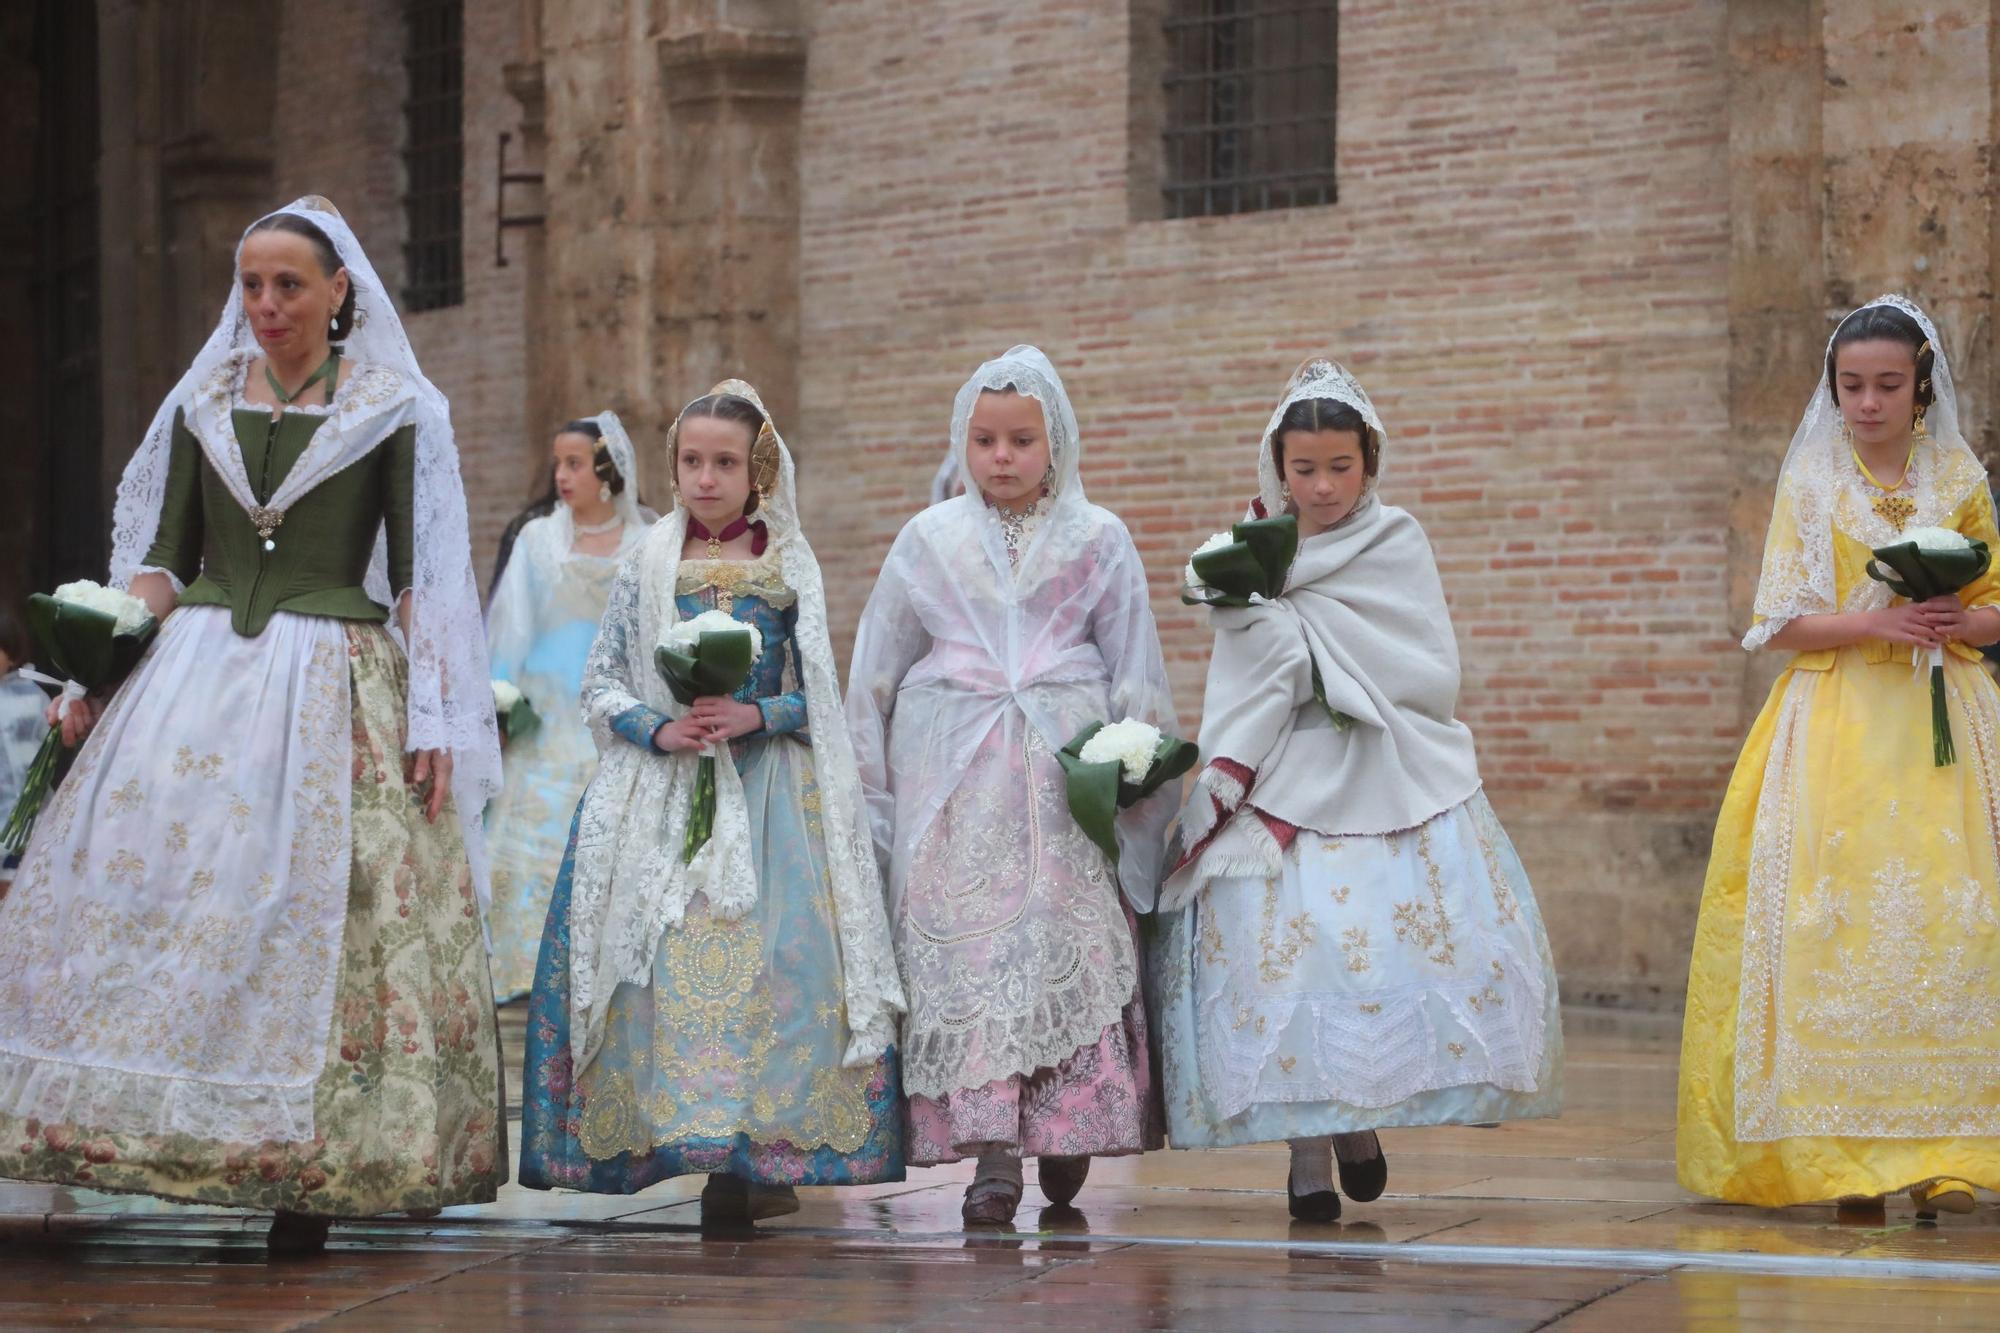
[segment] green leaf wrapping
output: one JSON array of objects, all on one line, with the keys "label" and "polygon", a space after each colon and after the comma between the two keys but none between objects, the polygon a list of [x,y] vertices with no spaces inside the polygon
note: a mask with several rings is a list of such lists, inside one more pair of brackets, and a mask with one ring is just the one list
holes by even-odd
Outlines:
[{"label": "green leaf wrapping", "polygon": [[[37,593],[28,598],[27,616],[51,675],[60,675],[96,692],[121,683],[134,667],[157,632],[158,621],[150,618],[137,631],[118,633],[116,616]],[[62,745],[59,727],[50,729],[25,776],[22,791],[0,833],[0,847],[11,853],[23,853],[45,800],[67,772],[76,754]]]},{"label": "green leaf wrapping", "polygon": [[655,665],[677,702],[688,707],[698,698],[731,695],[743,685],[753,664],[749,630],[738,631],[710,631],[701,633],[693,654],[682,653],[661,644],[655,648]]},{"label": "green leaf wrapping", "polygon": [[1087,763],[1080,758],[1081,749],[1107,724],[1098,721],[1087,726],[1055,754],[1065,773],[1067,803],[1079,826],[1115,866],[1119,857],[1114,824],[1118,812],[1148,797],[1193,768],[1198,759],[1198,747],[1184,739],[1163,735],[1145,777],[1137,784],[1124,781],[1122,764],[1116,761]]},{"label": "green leaf wrapping", "polygon": [[136,664],[157,631],[157,621],[150,619],[137,631],[119,634],[115,617],[97,610],[63,602],[40,593],[29,596],[28,620],[51,671],[95,691],[118,685]]},{"label": "green leaf wrapping", "polygon": [[[1892,592],[1913,602],[1955,594],[1985,574],[1991,565],[1991,554],[1985,542],[1970,538],[1967,550],[1925,552],[1913,541],[1898,542],[1875,549],[1866,568],[1870,577],[1886,585]],[[1934,767],[1943,767],[1955,764],[1955,745],[1951,730],[1942,667],[1934,666],[1930,673]]]},{"label": "green leaf wrapping", "polygon": [[541,719],[524,695],[501,718],[505,734],[510,743],[518,743],[533,735],[539,728]]},{"label": "green leaf wrapping", "polygon": [[1191,605],[1246,606],[1253,595],[1274,598],[1281,594],[1298,546],[1297,519],[1290,514],[1275,518],[1245,521],[1232,526],[1230,544],[1193,555],[1190,562],[1203,586],[1183,591],[1183,600]]},{"label": "green leaf wrapping", "polygon": [[[693,654],[680,653],[664,645],[655,646],[655,665],[677,703],[690,707],[697,698],[731,696],[744,685],[754,664],[748,628],[736,631],[705,631],[700,635]],[[701,754],[682,849],[683,864],[689,864],[713,834],[716,801],[715,755]]]}]

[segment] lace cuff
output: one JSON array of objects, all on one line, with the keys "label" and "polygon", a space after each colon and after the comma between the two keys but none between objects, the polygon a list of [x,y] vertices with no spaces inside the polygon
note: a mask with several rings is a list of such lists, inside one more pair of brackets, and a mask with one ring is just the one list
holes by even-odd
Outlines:
[{"label": "lace cuff", "polygon": [[612,719],[611,726],[616,733],[633,744],[648,750],[655,749],[653,738],[659,728],[672,720],[665,715],[643,704],[626,710]]},{"label": "lace cuff", "polygon": [[185,594],[187,584],[170,569],[158,566],[146,565],[140,565],[132,571],[135,578],[141,574],[153,573],[165,576],[169,581],[177,598]]},{"label": "lace cuff", "polygon": [[804,729],[807,723],[807,706],[803,691],[794,691],[786,694],[764,697],[753,700],[763,717],[763,731],[772,734],[793,733]]}]

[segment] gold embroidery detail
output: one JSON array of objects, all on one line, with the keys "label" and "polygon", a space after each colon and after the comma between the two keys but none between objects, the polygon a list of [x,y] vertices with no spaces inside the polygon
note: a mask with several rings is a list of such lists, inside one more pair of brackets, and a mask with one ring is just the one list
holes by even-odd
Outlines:
[{"label": "gold embroidery detail", "polygon": [[[1309,913],[1302,912],[1284,921],[1281,926],[1277,919],[1278,881],[1274,878],[1266,881],[1259,943],[1261,951],[1259,974],[1265,982],[1274,983],[1285,980],[1290,974],[1300,955],[1314,941],[1316,929]],[[1284,934],[1282,944],[1273,937],[1280,928]]]},{"label": "gold embroidery detail", "polygon": [[1342,933],[1341,946],[1346,955],[1346,967],[1349,972],[1358,974],[1367,972],[1370,967],[1370,945],[1367,929],[1360,927],[1348,927]]},{"label": "gold embroidery detail", "polygon": [[1430,829],[1426,825],[1418,834],[1417,854],[1426,867],[1429,902],[1416,899],[1394,905],[1393,913],[1394,930],[1399,940],[1408,940],[1424,951],[1433,963],[1446,967],[1455,966],[1455,945],[1451,938],[1452,924],[1446,910],[1441,871],[1431,854]]},{"label": "gold embroidery detail", "polygon": [[137,779],[133,778],[109,794],[109,804],[113,812],[125,813],[145,803],[145,797]]}]

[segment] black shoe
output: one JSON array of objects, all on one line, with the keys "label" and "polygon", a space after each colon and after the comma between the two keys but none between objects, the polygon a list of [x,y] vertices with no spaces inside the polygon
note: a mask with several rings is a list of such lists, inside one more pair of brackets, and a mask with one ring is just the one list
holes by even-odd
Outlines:
[{"label": "black shoe", "polygon": [[1352,1162],[1340,1157],[1336,1147],[1336,1160],[1340,1190],[1354,1201],[1364,1203],[1376,1201],[1386,1188],[1387,1174],[1386,1157],[1381,1150],[1379,1142],[1371,1132],[1368,1137],[1374,1141],[1374,1155]]},{"label": "black shoe", "polygon": [[1087,1178],[1091,1159],[1086,1156],[1044,1157],[1038,1158],[1038,1184],[1051,1205],[1069,1206],[1080,1191]]},{"label": "black shoe", "polygon": [[1288,1177],[1287,1190],[1290,1216],[1297,1221],[1313,1223],[1329,1223],[1337,1220],[1341,1214],[1341,1200],[1339,1194],[1332,1190],[1318,1191],[1302,1196],[1294,1191]]},{"label": "black shoe", "polygon": [[281,1210],[275,1214],[267,1238],[267,1249],[272,1256],[295,1257],[323,1253],[332,1220],[328,1217],[308,1215]]}]

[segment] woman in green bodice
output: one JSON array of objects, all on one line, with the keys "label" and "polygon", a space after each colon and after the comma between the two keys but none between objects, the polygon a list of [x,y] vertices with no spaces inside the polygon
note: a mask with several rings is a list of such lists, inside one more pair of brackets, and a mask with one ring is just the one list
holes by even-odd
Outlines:
[{"label": "woman in green bodice", "polygon": [[317,1248],[331,1219],[492,1200],[505,1168],[498,1048],[481,922],[476,817],[499,776],[491,697],[448,403],[420,372],[392,304],[349,227],[326,201],[309,197],[255,222],[240,243],[235,286],[216,330],[156,416],[120,483],[111,573],[162,620],[158,638],[122,688],[60,720],[79,756],[37,827],[0,920],[0,1138],[30,1146],[0,1168],[8,1176],[274,1211],[273,1249]]}]

